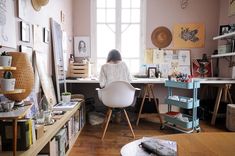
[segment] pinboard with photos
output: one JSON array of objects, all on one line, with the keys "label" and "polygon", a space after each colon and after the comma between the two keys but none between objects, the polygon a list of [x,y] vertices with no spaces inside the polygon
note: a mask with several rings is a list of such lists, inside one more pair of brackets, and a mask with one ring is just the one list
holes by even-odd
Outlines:
[{"label": "pinboard with photos", "polygon": [[162,73],[161,77],[166,77],[175,73],[179,73],[180,72],[186,74],[191,75],[190,60],[190,50],[186,49],[156,49],[150,48],[152,49],[146,49],[145,54],[145,63],[149,65],[150,66],[158,66],[161,73]]}]

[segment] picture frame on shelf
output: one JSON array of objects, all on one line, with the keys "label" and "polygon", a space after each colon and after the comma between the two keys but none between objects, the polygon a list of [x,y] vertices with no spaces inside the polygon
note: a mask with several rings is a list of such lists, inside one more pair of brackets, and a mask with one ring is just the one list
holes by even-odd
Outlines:
[{"label": "picture frame on shelf", "polygon": [[23,21],[21,21],[20,24],[20,29],[21,37],[21,41],[26,42],[30,42],[30,24]]},{"label": "picture frame on shelf", "polygon": [[43,42],[45,43],[49,43],[50,38],[49,37],[49,29],[48,29],[44,27],[43,30]]},{"label": "picture frame on shelf", "polygon": [[231,28],[231,26],[229,25],[220,25],[219,34],[219,35],[223,35],[229,33],[229,32]]},{"label": "picture frame on shelf", "polygon": [[156,67],[148,67],[148,78],[156,78],[156,71],[157,71]]}]

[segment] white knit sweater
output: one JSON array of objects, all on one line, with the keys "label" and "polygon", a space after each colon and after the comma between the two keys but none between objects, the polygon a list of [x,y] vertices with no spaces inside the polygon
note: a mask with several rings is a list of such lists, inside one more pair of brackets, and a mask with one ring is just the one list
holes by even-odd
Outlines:
[{"label": "white knit sweater", "polygon": [[125,81],[130,82],[131,80],[131,76],[127,66],[128,65],[124,64],[126,63],[121,61],[121,62],[115,64],[109,63],[105,63],[107,64],[102,65],[99,77],[100,87],[104,87],[114,81]]}]

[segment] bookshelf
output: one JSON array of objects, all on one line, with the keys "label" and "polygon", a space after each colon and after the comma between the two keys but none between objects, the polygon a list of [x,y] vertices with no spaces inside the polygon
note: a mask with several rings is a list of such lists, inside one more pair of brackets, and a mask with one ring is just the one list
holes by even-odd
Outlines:
[{"label": "bookshelf", "polygon": [[[57,134],[60,129],[64,127],[67,123],[73,116],[78,110],[80,110],[85,111],[84,106],[84,101],[80,102],[78,102],[78,103],[74,108],[70,110],[65,112],[58,120],[56,120],[54,124],[46,126],[44,126],[44,133],[42,137],[38,139],[32,144],[28,150],[24,151],[17,151],[16,154],[18,156],[34,156],[38,154],[51,140]],[[84,121],[80,128],[72,138],[70,142],[69,140],[69,148],[66,153],[67,156],[72,147],[79,135],[85,123],[85,118]],[[0,151],[0,155],[3,156],[11,156],[12,154],[12,152],[6,151]],[[81,114],[85,115],[84,113]],[[51,155],[50,152],[49,155]]]}]

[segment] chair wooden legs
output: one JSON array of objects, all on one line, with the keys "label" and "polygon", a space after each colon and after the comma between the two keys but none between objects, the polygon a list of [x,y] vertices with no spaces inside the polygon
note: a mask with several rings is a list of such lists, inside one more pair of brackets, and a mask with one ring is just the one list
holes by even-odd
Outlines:
[{"label": "chair wooden legs", "polygon": [[[102,142],[106,133],[107,128],[112,114],[112,110],[110,107],[107,113],[106,118],[104,122],[106,122],[105,125],[105,126],[102,137]],[[107,122],[106,120],[107,118]]]},{"label": "chair wooden legs", "polygon": [[[103,133],[102,138],[101,138],[103,142],[103,140],[105,135],[109,124],[112,113],[112,109],[110,108],[109,108],[106,115],[104,122],[102,127],[105,125]],[[132,127],[127,113],[125,109],[122,110],[124,111],[128,124],[133,136],[134,139],[135,137],[135,135]]]},{"label": "chair wooden legs", "polygon": [[129,126],[133,136],[134,139],[135,137],[135,135],[132,127],[127,113],[125,109],[123,109],[124,112]]}]

